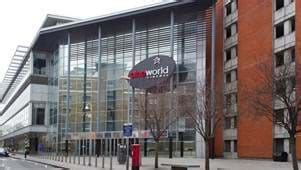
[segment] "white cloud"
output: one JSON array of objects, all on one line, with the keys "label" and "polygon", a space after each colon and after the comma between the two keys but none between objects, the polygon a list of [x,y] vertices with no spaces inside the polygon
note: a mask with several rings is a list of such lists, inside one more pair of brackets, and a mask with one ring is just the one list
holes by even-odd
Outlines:
[{"label": "white cloud", "polygon": [[161,2],[163,0],[9,0],[9,1],[0,1],[0,19],[1,23],[0,32],[0,82],[1,82],[10,62],[15,49],[17,45],[22,45],[29,46],[47,14],[54,14],[78,18],[88,18],[132,8],[149,4]]}]

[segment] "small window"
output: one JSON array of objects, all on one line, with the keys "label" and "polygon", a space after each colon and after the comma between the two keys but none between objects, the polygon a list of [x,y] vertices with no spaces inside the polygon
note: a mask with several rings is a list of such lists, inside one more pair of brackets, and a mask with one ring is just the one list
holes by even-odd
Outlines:
[{"label": "small window", "polygon": [[233,117],[233,128],[237,128],[237,117],[235,117],[237,116]]},{"label": "small window", "polygon": [[224,143],[224,152],[231,152],[231,141],[229,140],[225,140]]},{"label": "small window", "polygon": [[231,72],[227,72],[229,73],[226,73],[226,83],[231,83]]},{"label": "small window", "polygon": [[275,118],[274,116],[275,122],[283,122],[284,120],[284,109],[279,109],[274,111],[275,115],[274,114]]},{"label": "small window", "polygon": [[280,52],[276,54],[276,67],[279,67],[284,65],[284,53],[282,52]]},{"label": "small window", "polygon": [[231,26],[228,26],[226,29],[226,39],[230,38],[232,35]]},{"label": "small window", "polygon": [[226,61],[232,60],[231,59],[231,49],[230,49],[226,51]]},{"label": "small window", "polygon": [[228,94],[225,96],[226,100],[225,98],[226,102],[226,106],[227,106],[231,105],[232,101],[231,100],[231,94]]},{"label": "small window", "polygon": [[295,62],[295,48],[292,48],[290,52],[291,60],[291,62]]},{"label": "small window", "polygon": [[224,128],[227,129],[231,129],[231,118],[227,117],[226,116],[225,121]]},{"label": "small window", "polygon": [[284,0],[276,0],[276,10],[278,10],[284,7]]},{"label": "small window", "polygon": [[275,139],[275,149],[276,153],[283,152],[284,150],[284,139]]},{"label": "small window", "polygon": [[275,28],[276,30],[276,38],[280,38],[280,37],[284,36],[284,23],[281,23],[275,26],[277,27]]},{"label": "small window", "polygon": [[295,18],[294,17],[290,20],[291,28],[291,32],[294,32],[295,30]]},{"label": "small window", "polygon": [[237,152],[237,140],[234,140],[234,152]]},{"label": "small window", "polygon": [[231,4],[233,3],[228,3],[230,4],[226,5],[226,16],[230,15],[232,12]]},{"label": "small window", "polygon": [[280,95],[278,96],[282,97],[286,96],[286,83],[285,79],[280,79],[282,80],[278,80],[275,84],[276,87],[275,88],[276,95]]}]

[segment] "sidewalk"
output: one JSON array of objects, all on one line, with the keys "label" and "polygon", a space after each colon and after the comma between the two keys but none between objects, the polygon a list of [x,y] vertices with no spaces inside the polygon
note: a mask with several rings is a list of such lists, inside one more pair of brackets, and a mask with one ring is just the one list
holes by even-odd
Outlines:
[{"label": "sidewalk", "polygon": [[[234,159],[214,159],[210,161],[210,165],[212,170],[288,170],[292,169],[291,162],[274,162],[270,160],[256,160]],[[47,159],[41,156],[29,156],[27,160],[63,167],[67,169],[76,170],[97,170],[101,169],[105,170],[109,170],[110,162],[110,158],[108,157],[105,158],[105,168],[101,168],[102,166],[102,157],[97,158],[97,162],[98,166],[95,168],[95,158],[91,158],[91,166],[88,166],[88,157],[85,158],[86,166],[83,166],[83,157],[80,158],[80,165],[76,163],[78,163],[78,156],[75,160],[75,164],[73,164],[74,157],[71,157],[71,164],[68,157],[65,163],[65,158],[61,161],[56,161]],[[159,166],[160,164],[159,170],[170,170],[170,167],[162,167],[160,163],[179,163],[186,164],[201,165],[201,168],[190,168],[190,170],[198,170],[203,169],[204,165],[204,160],[195,158],[175,158],[171,159],[165,158],[159,158]],[[154,158],[142,158],[142,163],[141,170],[153,170],[154,165]],[[126,170],[125,165],[119,165],[115,156],[114,158],[113,156],[112,163],[113,170]],[[24,159],[24,155],[15,155],[14,158]],[[298,164],[301,166],[301,163]],[[131,164],[130,167],[131,170]]]}]

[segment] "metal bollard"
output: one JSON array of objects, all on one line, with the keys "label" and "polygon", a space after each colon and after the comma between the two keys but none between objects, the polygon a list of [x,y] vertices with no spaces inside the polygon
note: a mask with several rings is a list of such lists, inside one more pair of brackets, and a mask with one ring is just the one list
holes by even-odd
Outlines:
[{"label": "metal bollard", "polygon": [[102,150],[102,156],[103,154],[102,163],[102,168],[104,168],[105,160],[105,155],[106,147],[106,143],[103,139],[102,141],[102,146],[101,144]]},{"label": "metal bollard", "polygon": [[92,141],[93,140],[89,139],[89,149],[88,147],[89,153],[88,166],[91,166],[91,162],[92,150]]},{"label": "metal bollard", "polygon": [[110,139],[109,144],[110,144],[109,148],[110,160],[110,170],[112,170],[112,139]]},{"label": "metal bollard", "polygon": [[97,167],[97,163],[99,163],[97,161],[98,159],[96,151],[96,140],[94,140],[94,148],[95,162],[95,167]]},{"label": "metal bollard", "polygon": [[81,153],[80,155],[81,148],[80,139],[78,142],[78,163],[80,166],[80,157]]},{"label": "metal bollard", "polygon": [[84,138],[84,142],[83,140],[84,144],[83,149],[83,164],[85,167],[85,160],[86,146],[86,140]]}]

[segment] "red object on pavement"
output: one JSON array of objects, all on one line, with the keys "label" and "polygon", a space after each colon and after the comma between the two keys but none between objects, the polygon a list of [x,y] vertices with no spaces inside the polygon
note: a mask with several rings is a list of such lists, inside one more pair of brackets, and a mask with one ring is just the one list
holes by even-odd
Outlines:
[{"label": "red object on pavement", "polygon": [[140,158],[141,160],[140,151],[140,144],[133,144],[132,147],[132,170],[139,170],[140,168],[140,161],[141,163]]}]

